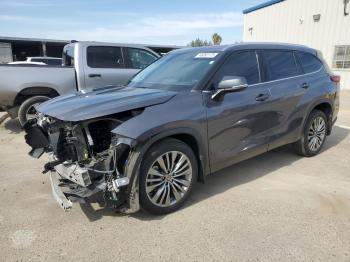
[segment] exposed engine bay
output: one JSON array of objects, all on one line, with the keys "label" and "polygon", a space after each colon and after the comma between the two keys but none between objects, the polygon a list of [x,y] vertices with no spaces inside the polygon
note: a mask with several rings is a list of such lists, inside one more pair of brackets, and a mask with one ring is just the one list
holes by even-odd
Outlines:
[{"label": "exposed engine bay", "polygon": [[40,113],[37,118],[28,121],[24,127],[26,133],[25,137],[26,141],[32,148],[29,154],[33,157],[37,158],[41,157],[44,153],[48,153],[49,157],[49,161],[44,167],[43,173],[50,173],[50,177],[52,189],[54,196],[62,208],[65,210],[72,208],[72,202],[84,202],[89,198],[97,194],[102,194],[103,200],[105,206],[116,208],[121,211],[124,211],[131,208],[127,204],[127,200],[128,196],[127,189],[129,185],[130,179],[127,175],[126,167],[129,159],[133,152],[134,142],[132,139],[118,137],[111,131],[124,122],[133,117],[141,113],[143,109],[136,109],[108,116],[76,122],[63,121]]}]

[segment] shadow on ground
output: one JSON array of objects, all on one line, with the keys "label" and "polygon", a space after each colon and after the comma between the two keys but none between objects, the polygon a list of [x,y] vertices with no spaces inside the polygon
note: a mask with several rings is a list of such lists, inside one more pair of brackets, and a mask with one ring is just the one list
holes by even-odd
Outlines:
[{"label": "shadow on ground", "polygon": [[19,119],[9,119],[5,121],[2,125],[4,125],[5,129],[9,130],[11,132],[9,133],[17,134],[21,132],[22,132],[22,128],[18,120]]},{"label": "shadow on ground", "polygon": [[[202,201],[240,185],[251,182],[264,176],[268,175],[272,172],[284,167],[288,166],[302,158],[294,153],[290,145],[289,145],[271,151],[251,159],[239,163],[207,177],[205,184],[197,184],[186,204],[183,208],[187,208],[194,204]],[[84,213],[91,222],[101,219],[104,216],[126,216],[117,213],[111,209],[105,208],[94,210],[90,204],[81,204],[81,208]],[[332,135],[328,137],[323,150],[320,154],[324,153],[331,148],[338,145],[342,141],[349,135],[350,131],[346,129],[334,126]],[[160,220],[166,216],[155,216],[142,211],[131,215],[134,218],[147,221],[150,220]]]}]

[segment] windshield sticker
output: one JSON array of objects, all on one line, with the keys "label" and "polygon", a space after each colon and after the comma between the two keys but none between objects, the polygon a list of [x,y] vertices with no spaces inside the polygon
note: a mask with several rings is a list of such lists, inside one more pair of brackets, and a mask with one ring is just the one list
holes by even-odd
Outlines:
[{"label": "windshield sticker", "polygon": [[219,54],[217,53],[198,53],[195,57],[195,58],[199,58],[210,59],[214,58]]}]

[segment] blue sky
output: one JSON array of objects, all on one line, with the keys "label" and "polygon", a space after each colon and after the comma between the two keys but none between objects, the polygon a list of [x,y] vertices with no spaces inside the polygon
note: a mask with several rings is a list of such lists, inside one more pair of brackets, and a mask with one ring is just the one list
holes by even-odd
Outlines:
[{"label": "blue sky", "polygon": [[0,0],[0,36],[29,37],[72,40],[70,39],[81,40],[155,44],[178,45],[184,45],[196,38],[209,39],[215,31],[223,37],[223,44],[231,43],[242,40],[243,22],[242,10],[260,3],[265,0],[204,0],[200,1],[180,0],[164,1],[144,0],[98,0],[94,1],[84,0],[58,0],[54,1],[44,0]]}]

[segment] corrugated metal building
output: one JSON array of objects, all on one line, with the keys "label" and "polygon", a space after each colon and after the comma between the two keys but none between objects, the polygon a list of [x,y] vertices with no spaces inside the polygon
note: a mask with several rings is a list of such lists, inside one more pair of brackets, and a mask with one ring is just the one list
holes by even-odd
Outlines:
[{"label": "corrugated metal building", "polygon": [[261,42],[280,42],[302,44],[321,50],[325,59],[336,74],[341,75],[341,88],[350,90],[350,5],[349,0],[272,0],[243,11],[244,17],[244,41],[250,42],[254,41]]}]

